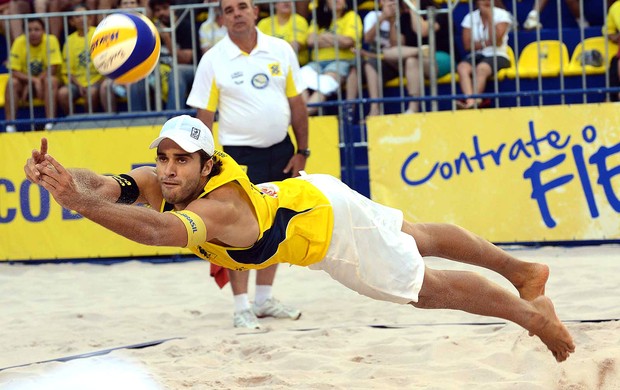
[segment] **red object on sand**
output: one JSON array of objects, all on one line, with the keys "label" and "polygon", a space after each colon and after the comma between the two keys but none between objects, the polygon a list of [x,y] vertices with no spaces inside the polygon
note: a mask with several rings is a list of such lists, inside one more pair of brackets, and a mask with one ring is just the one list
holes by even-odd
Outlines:
[{"label": "red object on sand", "polygon": [[220,288],[220,289],[224,287],[229,281],[229,279],[228,270],[225,268],[211,263],[210,266],[210,274],[215,280],[215,281]]}]

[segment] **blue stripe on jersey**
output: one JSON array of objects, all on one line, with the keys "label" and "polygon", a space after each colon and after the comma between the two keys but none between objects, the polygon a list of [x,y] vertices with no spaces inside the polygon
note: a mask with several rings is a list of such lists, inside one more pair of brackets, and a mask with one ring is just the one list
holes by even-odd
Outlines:
[{"label": "blue stripe on jersey", "polygon": [[311,210],[296,211],[285,208],[279,208],[276,213],[273,224],[270,228],[265,231],[262,238],[255,243],[251,248],[239,250],[227,250],[228,255],[236,262],[242,264],[261,264],[273,256],[276,252],[280,243],[284,241],[286,237],[286,229],[291,219],[295,216]]}]

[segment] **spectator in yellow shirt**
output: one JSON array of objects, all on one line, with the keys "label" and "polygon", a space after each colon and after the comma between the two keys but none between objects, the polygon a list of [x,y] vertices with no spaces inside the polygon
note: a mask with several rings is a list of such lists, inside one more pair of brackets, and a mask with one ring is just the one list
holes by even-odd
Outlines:
[{"label": "spectator in yellow shirt", "polygon": [[[609,41],[620,45],[620,2],[617,1],[613,2],[608,11],[607,20],[607,24],[602,29],[603,35],[606,31],[607,33]],[[611,88],[620,86],[620,51],[617,53],[610,53],[610,56],[614,54],[610,63],[609,70],[609,80]],[[620,93],[610,93],[610,101],[620,101]]]},{"label": "spectator in yellow shirt", "polygon": [[[362,40],[362,21],[359,15],[352,9],[350,0],[319,0],[316,10],[316,21],[311,22],[307,42],[310,49],[311,62],[301,69],[302,77],[311,91],[307,103],[317,103],[325,101],[327,97],[337,91],[343,79],[347,78],[346,95],[347,99],[354,99],[357,94],[356,73],[349,73],[355,71],[355,53],[351,50],[360,45]],[[317,113],[317,107],[310,107],[308,111],[310,115]]]},{"label": "spectator in yellow shirt", "polygon": [[[103,79],[102,75],[98,73],[90,59],[89,48],[91,39],[95,31],[95,27],[89,26],[87,17],[83,15],[68,16],[68,22],[76,31],[69,35],[63,49],[63,65],[62,63],[64,85],[59,88],[58,93],[58,101],[61,108],[66,115],[72,114],[71,103],[80,98],[84,98],[84,105],[87,112],[99,111],[100,104],[99,97],[99,91],[100,85]],[[84,5],[72,6],[72,11],[77,12],[86,11],[89,9]]]},{"label": "spectator in yellow shirt", "polygon": [[308,61],[309,57],[307,45],[308,27],[308,23],[305,18],[298,14],[293,12],[293,2],[279,2],[274,5],[276,15],[260,20],[257,26],[259,30],[266,34],[280,38],[288,42],[293,48],[297,54],[299,62],[301,66],[305,65]]},{"label": "spectator in yellow shirt", "polygon": [[[44,99],[46,116],[50,121],[44,126],[47,131],[53,127],[51,120],[56,116],[56,103],[55,98],[57,94],[59,84],[58,75],[60,66],[62,62],[58,40],[54,35],[45,34],[43,21],[39,18],[28,19],[28,40],[25,33],[16,38],[11,47],[8,67],[11,71],[11,76],[5,92],[5,117],[7,121],[14,120],[18,105],[27,102],[30,82],[32,84],[33,98]],[[15,125],[6,125],[6,132],[16,132]]]}]

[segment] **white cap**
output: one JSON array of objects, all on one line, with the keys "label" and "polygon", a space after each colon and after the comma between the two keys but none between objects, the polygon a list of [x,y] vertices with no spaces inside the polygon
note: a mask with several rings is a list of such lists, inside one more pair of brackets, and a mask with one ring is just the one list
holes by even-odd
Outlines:
[{"label": "white cap", "polygon": [[202,149],[210,156],[212,156],[215,148],[212,134],[209,128],[199,119],[186,115],[180,115],[172,118],[165,122],[161,129],[159,137],[154,140],[150,145],[150,149],[156,148],[162,140],[168,138],[178,144],[181,148],[187,152],[192,153]]}]

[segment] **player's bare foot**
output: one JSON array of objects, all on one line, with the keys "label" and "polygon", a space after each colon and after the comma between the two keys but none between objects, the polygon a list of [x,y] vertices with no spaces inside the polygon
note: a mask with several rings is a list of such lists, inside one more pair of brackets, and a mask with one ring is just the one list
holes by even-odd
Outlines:
[{"label": "player's bare foot", "polygon": [[534,316],[532,324],[528,329],[530,333],[539,337],[552,353],[559,363],[567,359],[571,353],[575,351],[575,345],[569,331],[559,319],[556,314],[553,304],[549,298],[545,296],[540,296],[531,302],[541,316]]},{"label": "player's bare foot", "polygon": [[545,286],[549,276],[549,268],[547,265],[538,263],[529,263],[526,275],[524,275],[523,283],[519,284],[515,284],[521,298],[526,300],[531,301],[544,294],[545,292]]}]

